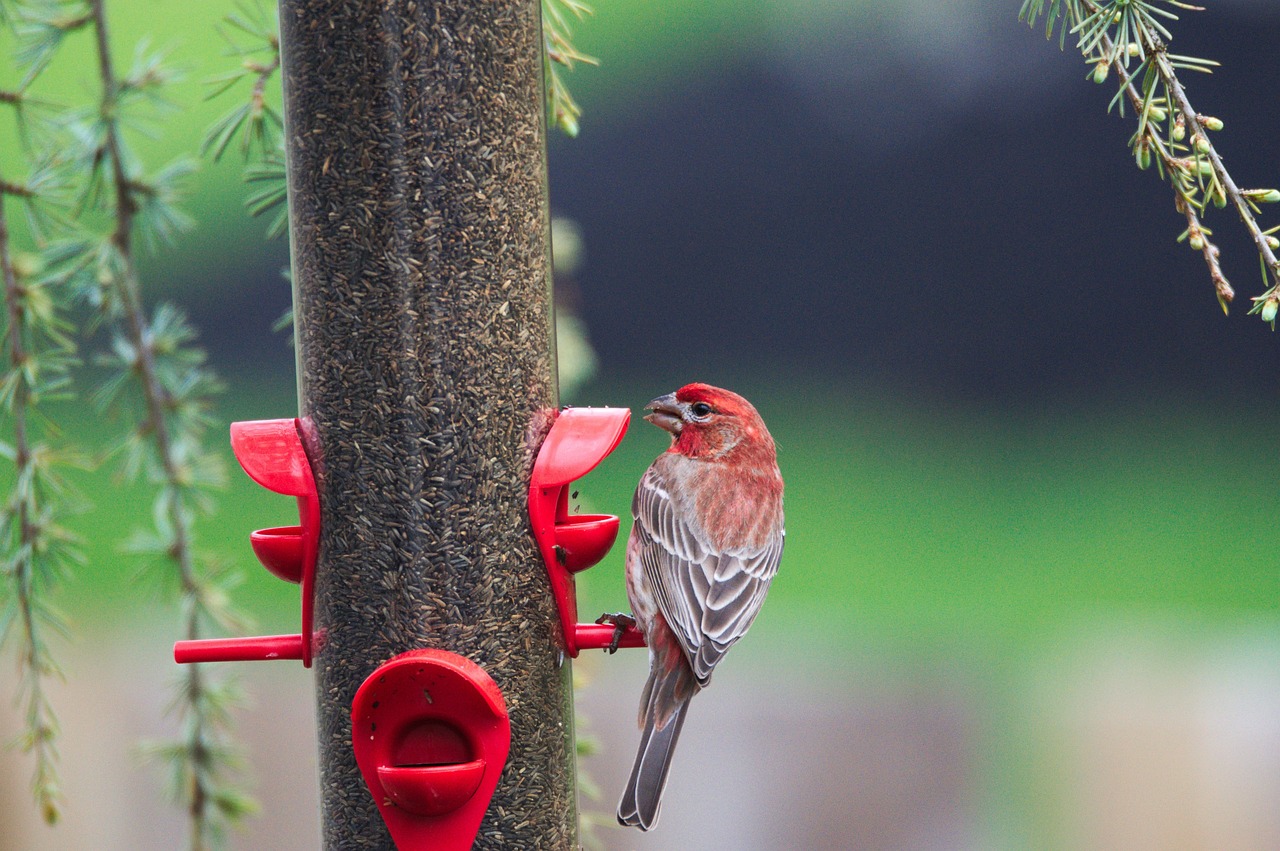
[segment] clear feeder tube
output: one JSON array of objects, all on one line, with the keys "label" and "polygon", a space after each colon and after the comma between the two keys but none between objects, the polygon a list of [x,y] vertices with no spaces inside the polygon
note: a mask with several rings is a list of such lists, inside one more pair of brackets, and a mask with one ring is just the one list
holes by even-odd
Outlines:
[{"label": "clear feeder tube", "polygon": [[475,848],[577,848],[577,824],[571,679],[545,570],[529,533],[526,501],[531,465],[557,405],[549,246],[542,38],[539,0],[282,0],[280,4],[300,412],[319,487],[322,525],[317,576],[316,627],[323,641],[315,660],[324,842],[329,849],[394,847],[353,759],[350,722],[352,698],[365,677],[391,656],[413,648],[444,648],[474,660],[492,676],[505,694],[512,727],[510,758],[477,838]]}]

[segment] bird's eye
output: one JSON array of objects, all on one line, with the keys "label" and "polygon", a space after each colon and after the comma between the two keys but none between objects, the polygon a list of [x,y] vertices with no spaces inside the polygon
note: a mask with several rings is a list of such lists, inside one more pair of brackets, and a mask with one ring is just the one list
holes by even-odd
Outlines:
[{"label": "bird's eye", "polygon": [[690,409],[693,415],[700,418],[705,417],[712,412],[711,406],[704,402],[698,402],[693,404]]}]

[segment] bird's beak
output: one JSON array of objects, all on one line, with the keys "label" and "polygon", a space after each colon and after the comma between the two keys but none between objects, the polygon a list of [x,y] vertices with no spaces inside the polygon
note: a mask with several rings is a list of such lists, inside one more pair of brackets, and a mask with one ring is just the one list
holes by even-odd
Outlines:
[{"label": "bird's beak", "polygon": [[644,408],[651,411],[653,412],[644,416],[645,420],[669,432],[674,436],[679,435],[684,425],[684,406],[676,398],[675,393],[670,393],[652,400]]}]

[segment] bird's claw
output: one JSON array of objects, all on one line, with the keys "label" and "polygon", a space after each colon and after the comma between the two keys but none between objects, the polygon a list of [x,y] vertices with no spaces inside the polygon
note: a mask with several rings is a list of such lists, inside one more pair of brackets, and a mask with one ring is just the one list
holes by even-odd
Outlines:
[{"label": "bird's claw", "polygon": [[594,623],[599,624],[610,624],[614,625],[614,631],[609,645],[605,649],[610,655],[617,652],[621,639],[628,629],[634,628],[637,623],[633,616],[620,612],[602,614]]}]

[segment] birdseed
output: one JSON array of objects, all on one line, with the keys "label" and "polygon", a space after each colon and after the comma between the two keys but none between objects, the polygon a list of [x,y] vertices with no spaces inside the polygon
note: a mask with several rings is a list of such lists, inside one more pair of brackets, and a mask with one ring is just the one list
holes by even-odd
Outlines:
[{"label": "birdseed", "polygon": [[486,849],[576,849],[577,825],[571,680],[545,571],[528,532],[527,491],[533,456],[550,426],[557,403],[551,295],[540,8],[538,0],[281,0],[300,404],[321,495],[322,533],[316,591],[316,626],[325,642],[315,661],[323,828],[326,849],[394,848],[351,751],[350,710],[356,689],[375,668],[397,653],[426,646],[452,650],[482,665],[503,691],[512,723],[511,754],[474,846]]}]

